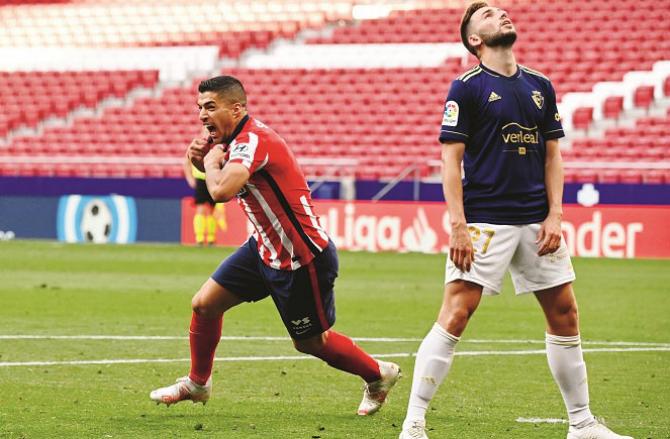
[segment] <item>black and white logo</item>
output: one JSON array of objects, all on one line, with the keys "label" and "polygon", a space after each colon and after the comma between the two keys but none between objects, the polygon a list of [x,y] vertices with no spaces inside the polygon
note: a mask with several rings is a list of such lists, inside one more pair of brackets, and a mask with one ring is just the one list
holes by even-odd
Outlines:
[{"label": "black and white logo", "polygon": [[313,325],[309,317],[305,317],[297,320],[291,320],[292,326],[293,324],[293,329],[296,335],[299,335],[304,333],[311,329]]}]

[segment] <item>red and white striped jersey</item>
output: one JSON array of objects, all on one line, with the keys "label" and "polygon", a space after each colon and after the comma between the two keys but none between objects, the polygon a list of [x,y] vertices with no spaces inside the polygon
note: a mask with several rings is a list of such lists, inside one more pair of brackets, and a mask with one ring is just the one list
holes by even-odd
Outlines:
[{"label": "red and white striped jersey", "polygon": [[292,152],[286,143],[275,131],[256,119],[251,117],[241,122],[242,128],[230,143],[227,159],[229,163],[240,163],[247,167],[251,175],[247,183],[237,195],[237,202],[243,210],[255,229],[254,235],[258,243],[258,251],[264,263],[273,268],[283,270],[295,270],[308,263],[328,245],[328,236],[320,224],[319,219],[313,208],[310,192],[304,176]]}]

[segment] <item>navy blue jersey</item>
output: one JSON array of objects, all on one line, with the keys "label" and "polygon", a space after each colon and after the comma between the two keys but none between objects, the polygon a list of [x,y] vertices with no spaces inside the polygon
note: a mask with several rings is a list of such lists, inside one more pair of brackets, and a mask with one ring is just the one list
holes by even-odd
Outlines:
[{"label": "navy blue jersey", "polygon": [[546,140],[556,139],[564,136],[556,103],[555,93],[550,81],[540,73],[519,65],[516,74],[511,77],[506,77],[492,71],[481,64],[453,81],[447,98],[439,140],[443,143],[451,141],[464,142],[466,146],[464,156],[463,202],[467,221],[497,224],[529,224],[543,221],[549,212],[544,178],[545,174]]}]

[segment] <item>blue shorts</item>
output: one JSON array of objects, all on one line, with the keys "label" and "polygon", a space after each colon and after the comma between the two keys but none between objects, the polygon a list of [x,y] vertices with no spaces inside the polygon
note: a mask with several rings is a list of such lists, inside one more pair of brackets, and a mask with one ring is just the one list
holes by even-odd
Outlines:
[{"label": "blue shorts", "polygon": [[327,331],[335,322],[334,283],[338,273],[338,260],[335,245],[330,240],[327,248],[308,264],[294,271],[277,270],[264,264],[258,252],[256,241],[252,236],[249,240],[223,261],[211,277],[216,282],[246,301],[257,301],[271,296],[291,337],[298,340],[315,336]]}]

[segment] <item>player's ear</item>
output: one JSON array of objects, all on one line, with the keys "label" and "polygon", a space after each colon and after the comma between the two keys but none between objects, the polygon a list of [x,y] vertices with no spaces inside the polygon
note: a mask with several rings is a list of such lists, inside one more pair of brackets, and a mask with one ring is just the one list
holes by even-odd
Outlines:
[{"label": "player's ear", "polygon": [[236,103],[234,104],[233,105],[232,110],[235,117],[239,117],[241,114],[243,110],[243,107],[241,103]]},{"label": "player's ear", "polygon": [[473,47],[475,51],[478,51],[478,49],[482,43],[482,40],[477,34],[473,33],[468,36],[468,43],[469,43],[471,47]]}]

